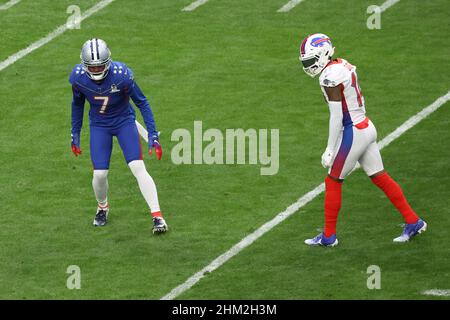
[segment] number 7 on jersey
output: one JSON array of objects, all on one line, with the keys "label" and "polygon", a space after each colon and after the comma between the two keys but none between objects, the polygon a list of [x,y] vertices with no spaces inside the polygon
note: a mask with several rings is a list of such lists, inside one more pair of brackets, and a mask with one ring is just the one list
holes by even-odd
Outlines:
[{"label": "number 7 on jersey", "polygon": [[103,100],[102,106],[99,111],[100,114],[104,114],[105,113],[108,106],[109,98],[108,96],[94,96],[94,99],[97,100]]}]

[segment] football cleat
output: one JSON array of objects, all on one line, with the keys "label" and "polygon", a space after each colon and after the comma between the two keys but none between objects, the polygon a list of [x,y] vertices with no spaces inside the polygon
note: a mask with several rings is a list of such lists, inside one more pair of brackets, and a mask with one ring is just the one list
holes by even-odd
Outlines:
[{"label": "football cleat", "polygon": [[312,246],[322,246],[333,247],[339,244],[335,233],[334,235],[333,235],[329,237],[325,237],[324,233],[320,233],[319,235],[311,239],[309,239],[305,240],[305,244]]},{"label": "football cleat", "polygon": [[168,226],[163,217],[153,217],[153,226],[152,230],[153,234],[158,233],[163,233],[167,231],[168,231]]},{"label": "football cleat", "polygon": [[403,233],[398,237],[392,240],[395,242],[406,242],[408,241],[416,235],[426,231],[427,227],[427,223],[420,219],[414,224],[406,224],[404,228]]},{"label": "football cleat", "polygon": [[109,208],[104,209],[98,208],[93,223],[94,226],[102,226],[106,225],[109,212]]}]

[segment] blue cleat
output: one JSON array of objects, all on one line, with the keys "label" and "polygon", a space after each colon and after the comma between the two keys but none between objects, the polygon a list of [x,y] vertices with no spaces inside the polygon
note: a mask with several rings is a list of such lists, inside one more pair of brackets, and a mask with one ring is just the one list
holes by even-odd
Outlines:
[{"label": "blue cleat", "polygon": [[322,246],[333,247],[339,244],[335,233],[334,235],[333,235],[327,238],[323,233],[320,233],[319,235],[314,238],[305,240],[305,244],[312,246]]},{"label": "blue cleat", "polygon": [[426,231],[427,225],[427,223],[421,219],[420,219],[414,224],[406,224],[402,234],[398,237],[392,240],[395,242],[406,242],[408,241],[416,235]]},{"label": "blue cleat", "polygon": [[109,208],[106,208],[106,210],[99,208],[98,207],[93,223],[94,226],[105,226],[107,222],[107,218],[109,213]]}]

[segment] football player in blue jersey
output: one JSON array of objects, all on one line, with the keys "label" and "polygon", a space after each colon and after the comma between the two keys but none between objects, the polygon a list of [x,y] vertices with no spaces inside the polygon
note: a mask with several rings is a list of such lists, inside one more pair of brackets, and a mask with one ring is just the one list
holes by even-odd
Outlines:
[{"label": "football player in blue jersey", "polygon": [[149,207],[153,220],[153,233],[162,233],[167,231],[168,227],[161,213],[155,184],[145,167],[143,160],[141,143],[135,121],[135,112],[130,102],[130,97],[141,113],[148,131],[148,139],[149,155],[154,150],[159,161],[162,155],[162,151],[151,108],[145,96],[134,80],[132,71],[123,63],[111,60],[111,53],[105,41],[95,38],[85,42],[81,51],[81,63],[75,66],[70,76],[73,94],[72,107],[72,151],[76,157],[81,154],[80,143],[80,134],[82,126],[85,100],[89,101],[90,107],[89,115],[90,129],[90,152],[93,165],[93,179],[92,184],[98,205],[93,225],[102,227],[106,224],[109,211],[109,207],[107,195],[108,189],[108,182],[107,178],[114,137],[116,137],[123,152],[126,161],[133,174],[136,178],[141,192]]}]

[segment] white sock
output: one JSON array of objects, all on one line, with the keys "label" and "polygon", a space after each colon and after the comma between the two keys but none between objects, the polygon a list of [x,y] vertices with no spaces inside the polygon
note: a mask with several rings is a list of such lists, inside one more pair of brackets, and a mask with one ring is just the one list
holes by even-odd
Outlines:
[{"label": "white sock", "polygon": [[97,200],[99,206],[103,207],[107,206],[108,202],[107,201],[108,181],[107,177],[108,173],[109,170],[94,170],[93,175],[92,185],[94,190],[95,196]]},{"label": "white sock", "polygon": [[160,211],[160,208],[158,199],[156,186],[152,178],[147,171],[144,164],[143,160],[134,160],[128,164],[133,174],[137,179],[140,190],[152,213]]}]

